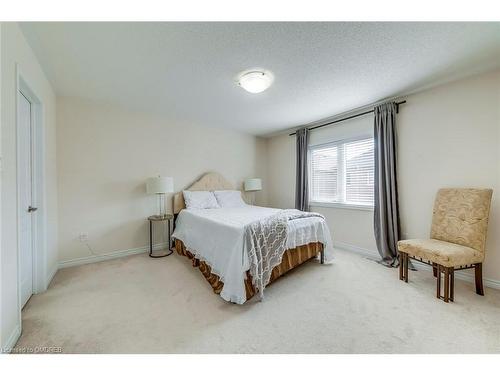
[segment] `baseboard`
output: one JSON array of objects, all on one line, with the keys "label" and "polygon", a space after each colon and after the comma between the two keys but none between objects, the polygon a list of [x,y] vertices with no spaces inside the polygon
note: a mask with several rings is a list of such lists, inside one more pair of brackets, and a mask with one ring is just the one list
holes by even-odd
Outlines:
[{"label": "baseboard", "polygon": [[5,354],[10,353],[15,346],[20,337],[21,333],[21,327],[20,325],[16,325],[15,329],[13,331],[5,344],[5,346],[1,347],[0,354],[3,353]]},{"label": "baseboard", "polygon": [[[149,246],[144,246],[142,247],[124,250],[120,250],[108,253],[102,254],[97,254],[85,257],[78,258],[59,262],[59,269],[93,263],[109,260],[132,255],[138,254],[145,253],[149,251]],[[154,244],[153,249],[156,250],[160,250],[166,247],[167,243]]]},{"label": "baseboard", "polygon": [[[339,241],[335,241],[334,246],[339,248],[353,252],[358,254],[364,257],[377,260],[378,259],[378,252],[368,249],[363,248],[347,243]],[[475,279],[473,274],[470,274],[465,271],[455,271],[455,276],[457,279],[465,281],[471,283],[475,283]],[[500,281],[492,279],[487,278],[483,278],[483,282],[484,286],[495,289],[500,289]],[[416,261],[412,263],[418,270],[432,272],[432,266]]]},{"label": "baseboard", "polygon": [[45,290],[47,289],[51,282],[57,272],[59,268],[59,267],[58,263],[50,272],[47,278],[45,286]]},{"label": "baseboard", "polygon": [[353,245],[345,242],[339,241],[334,241],[334,247],[335,247],[353,252],[365,257],[376,260],[380,259],[379,258],[378,253],[376,250],[372,250]]}]

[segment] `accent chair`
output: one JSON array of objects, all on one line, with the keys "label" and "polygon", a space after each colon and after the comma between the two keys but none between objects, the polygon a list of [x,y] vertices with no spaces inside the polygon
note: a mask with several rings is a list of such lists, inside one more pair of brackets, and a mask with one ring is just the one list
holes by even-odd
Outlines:
[{"label": "accent chair", "polygon": [[[431,265],[437,281],[436,296],[446,302],[454,300],[454,271],[459,270],[473,268],[475,272],[476,294],[484,295],[482,275],[482,264],[484,260],[486,239],[492,193],[492,189],[440,189],[437,194],[434,205],[430,239],[413,239],[398,241],[398,249],[400,257],[399,279],[408,282],[408,258]],[[444,277],[444,290],[441,294],[441,283],[442,273]]]}]

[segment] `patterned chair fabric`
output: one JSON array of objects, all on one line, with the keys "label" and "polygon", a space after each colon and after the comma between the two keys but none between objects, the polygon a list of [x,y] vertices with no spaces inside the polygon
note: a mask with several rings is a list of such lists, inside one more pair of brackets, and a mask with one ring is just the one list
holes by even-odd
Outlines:
[{"label": "patterned chair fabric", "polygon": [[463,266],[476,263],[482,263],[484,259],[486,238],[492,191],[491,189],[440,189],[437,194],[434,206],[430,240],[406,240],[398,242],[398,250],[412,256],[420,258],[448,267]]},{"label": "patterned chair fabric", "polygon": [[484,253],[480,252],[468,247],[448,242],[432,239],[426,239],[424,240],[416,239],[399,241],[398,246],[398,250],[408,254],[411,256],[424,259],[428,261],[442,265],[446,267],[457,267],[465,265],[484,262]]},{"label": "patterned chair fabric", "polygon": [[431,238],[456,244],[469,247],[480,252],[484,255],[487,229],[492,193],[492,189],[441,189],[437,195],[434,208],[431,234]]}]

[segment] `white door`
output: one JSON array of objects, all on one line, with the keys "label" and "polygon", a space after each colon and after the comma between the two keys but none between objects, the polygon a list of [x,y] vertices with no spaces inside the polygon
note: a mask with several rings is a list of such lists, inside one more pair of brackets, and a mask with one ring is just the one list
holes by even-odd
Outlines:
[{"label": "white door", "polygon": [[18,98],[18,127],[19,151],[18,149],[19,165],[18,175],[19,181],[19,191],[20,239],[20,254],[21,306],[24,306],[33,293],[33,222],[32,217],[35,213],[33,209],[32,195],[33,185],[32,167],[33,163],[32,156],[33,143],[32,134],[32,105],[28,99],[19,91]]}]

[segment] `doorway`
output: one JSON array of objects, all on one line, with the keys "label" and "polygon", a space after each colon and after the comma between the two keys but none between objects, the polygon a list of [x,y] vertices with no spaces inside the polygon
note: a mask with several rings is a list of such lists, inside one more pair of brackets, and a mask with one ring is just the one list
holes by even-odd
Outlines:
[{"label": "doorway", "polygon": [[17,250],[18,297],[19,317],[21,321],[21,310],[33,294],[41,293],[46,290],[49,278],[47,274],[46,239],[46,212],[44,160],[44,123],[43,106],[37,94],[33,91],[17,65],[16,110],[17,156]]}]

